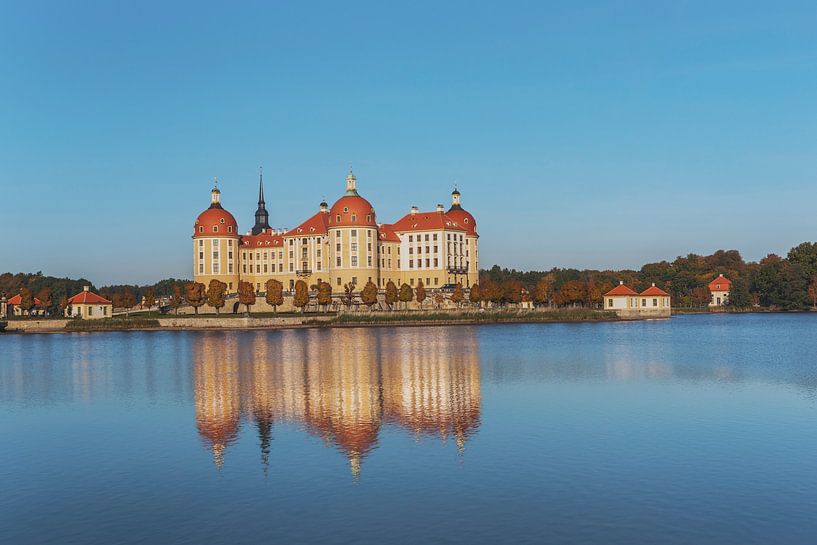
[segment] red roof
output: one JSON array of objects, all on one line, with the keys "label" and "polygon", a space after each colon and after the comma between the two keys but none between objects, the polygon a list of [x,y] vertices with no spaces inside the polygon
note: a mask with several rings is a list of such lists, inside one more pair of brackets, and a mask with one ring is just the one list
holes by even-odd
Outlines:
[{"label": "red roof", "polygon": [[472,214],[460,207],[453,207],[446,212],[446,214],[450,219],[454,221],[466,231],[468,235],[474,236],[478,236],[476,230],[476,222]]},{"label": "red roof", "polygon": [[409,213],[392,225],[394,231],[398,232],[417,231],[446,230],[467,231],[454,220],[444,213],[436,211],[434,212],[423,212]]},{"label": "red roof", "polygon": [[652,286],[641,292],[640,296],[669,296],[669,294],[663,290],[657,287],[653,284]]},{"label": "red roof", "polygon": [[[329,224],[333,227],[352,227],[356,226],[371,227],[376,227],[374,208],[369,201],[358,195],[346,195],[337,200],[331,208],[330,215],[328,219]],[[340,223],[336,220],[340,216]]]},{"label": "red roof", "polygon": [[[21,302],[21,296],[22,295],[18,294],[14,296],[7,300],[7,305],[19,306]],[[34,300],[35,306],[42,306],[42,303],[38,298],[34,297]]]},{"label": "red roof", "polygon": [[720,276],[711,281],[708,285],[709,291],[729,291],[732,282],[727,278],[721,275]]},{"label": "red roof", "polygon": [[248,235],[242,236],[240,248],[242,249],[267,248],[272,247],[279,248],[283,247],[283,235],[274,235],[267,231],[257,234],[259,235]]},{"label": "red roof", "polygon": [[238,228],[236,220],[231,213],[218,206],[212,206],[199,215],[194,225],[194,237],[233,236],[238,237]]},{"label": "red roof", "polygon": [[380,240],[384,241],[393,242],[400,242],[400,239],[396,233],[393,224],[381,224],[379,230],[379,236]]},{"label": "red roof", "polygon": [[605,296],[635,296],[639,295],[639,294],[627,286],[622,283],[615,287],[611,290],[606,293]]},{"label": "red roof", "polygon": [[291,237],[308,236],[312,235],[327,234],[329,221],[329,213],[327,212],[319,211],[300,225],[295,228],[288,231],[284,236]]},{"label": "red roof", "polygon": [[83,291],[67,300],[69,304],[112,304],[112,302],[92,292],[88,291]]}]

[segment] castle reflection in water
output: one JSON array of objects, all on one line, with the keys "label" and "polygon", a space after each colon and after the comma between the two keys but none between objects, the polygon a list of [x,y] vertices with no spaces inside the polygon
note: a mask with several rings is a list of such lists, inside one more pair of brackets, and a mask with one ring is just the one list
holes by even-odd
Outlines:
[{"label": "castle reflection in water", "polygon": [[238,437],[242,422],[255,427],[259,436],[262,461],[266,467],[269,462],[272,428],[277,423],[295,423],[337,448],[348,457],[353,475],[359,474],[362,461],[376,445],[382,426],[399,426],[416,436],[431,436],[446,440],[453,438],[460,452],[480,423],[480,379],[479,352],[476,336],[457,337],[451,328],[419,339],[410,329],[404,334],[374,336],[366,329],[279,332],[274,334],[259,332],[252,337],[217,334],[205,334],[194,348],[194,386],[196,422],[199,433],[212,453],[217,466],[224,464],[226,451]]}]

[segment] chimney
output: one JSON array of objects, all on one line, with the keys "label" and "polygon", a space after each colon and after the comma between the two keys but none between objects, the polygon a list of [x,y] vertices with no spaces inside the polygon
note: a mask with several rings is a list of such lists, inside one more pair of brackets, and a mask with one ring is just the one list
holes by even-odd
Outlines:
[{"label": "chimney", "polygon": [[722,272],[720,275],[719,273],[719,277],[723,277],[723,276]]},{"label": "chimney", "polygon": [[620,281],[620,285],[623,285],[624,283],[621,279]]},{"label": "chimney", "polygon": [[85,292],[89,292],[90,290],[90,286],[87,286],[87,285],[83,287],[83,291]]},{"label": "chimney", "polygon": [[419,210],[417,206],[412,206],[411,209],[411,215],[415,215],[417,214]]},{"label": "chimney", "polygon": [[654,282],[650,285],[653,287],[655,287],[656,284]]},{"label": "chimney", "polygon": [[437,212],[444,212],[444,206],[441,204],[437,204],[436,209]]}]

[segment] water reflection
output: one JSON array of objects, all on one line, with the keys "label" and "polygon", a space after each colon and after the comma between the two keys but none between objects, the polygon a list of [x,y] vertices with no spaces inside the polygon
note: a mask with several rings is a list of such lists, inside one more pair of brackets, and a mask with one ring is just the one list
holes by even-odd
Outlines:
[{"label": "water reflection", "polygon": [[428,436],[446,440],[453,437],[460,452],[480,424],[480,377],[479,348],[476,336],[455,336],[455,330],[443,330],[421,338],[413,331],[386,336],[374,336],[367,329],[338,331],[284,332],[272,336],[262,331],[242,338],[216,333],[203,335],[194,348],[194,391],[197,427],[218,468],[224,464],[226,448],[238,439],[242,420],[252,424],[257,430],[265,472],[269,462],[271,441],[275,422],[295,423],[339,450],[348,458],[352,474],[359,475],[364,458],[377,446],[381,428],[387,425],[401,427],[417,437]]}]

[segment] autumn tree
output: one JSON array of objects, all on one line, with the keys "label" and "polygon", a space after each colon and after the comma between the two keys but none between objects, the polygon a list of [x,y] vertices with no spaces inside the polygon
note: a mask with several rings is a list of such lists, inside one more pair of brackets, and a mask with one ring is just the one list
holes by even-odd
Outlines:
[{"label": "autumn tree", "polygon": [[307,284],[302,280],[298,280],[295,284],[295,291],[293,299],[293,305],[301,310],[302,314],[309,302],[309,292]]},{"label": "autumn tree", "polygon": [[521,281],[514,279],[504,281],[501,287],[502,291],[502,300],[512,304],[519,304],[522,299],[523,285]]},{"label": "autumn tree", "polygon": [[497,304],[501,302],[502,294],[499,284],[487,276],[486,278],[482,279],[480,283],[481,287],[481,301],[492,304]]},{"label": "autumn tree", "polygon": [[555,297],[558,304],[563,305],[569,305],[574,306],[579,303],[583,303],[586,298],[586,284],[579,280],[571,280],[564,283],[557,292]]},{"label": "autumn tree", "polygon": [[170,305],[174,310],[177,315],[178,313],[178,308],[183,304],[182,289],[178,284],[174,284],[172,288],[172,293],[170,301]]},{"label": "autumn tree", "polygon": [[404,305],[404,309],[408,309],[408,303],[411,302],[414,297],[413,289],[407,283],[403,283],[400,288],[399,295],[399,299]]},{"label": "autumn tree", "polygon": [[265,300],[269,305],[273,307],[273,311],[277,313],[277,307],[283,305],[283,284],[279,281],[275,279],[269,279],[265,284],[265,288],[266,292],[265,296]]},{"label": "autumn tree", "polygon": [[603,302],[603,294],[607,291],[602,284],[591,279],[586,282],[585,291],[585,299],[584,301],[589,308],[592,308]]},{"label": "autumn tree", "polygon": [[324,311],[327,311],[332,302],[332,289],[331,285],[327,282],[319,281],[318,285],[317,296],[317,301],[319,305],[323,307]]},{"label": "autumn tree", "polygon": [[153,288],[148,288],[145,292],[143,298],[143,304],[149,311],[156,304],[155,293]]},{"label": "autumn tree", "polygon": [[393,310],[393,306],[399,299],[399,295],[398,290],[396,286],[392,280],[388,280],[385,290],[385,302],[388,306],[390,310]]},{"label": "autumn tree", "polygon": [[707,288],[701,287],[697,287],[692,289],[691,296],[691,301],[694,306],[699,307],[704,307],[708,305],[711,300],[711,295]]},{"label": "autumn tree", "polygon": [[217,279],[213,279],[209,282],[206,294],[207,304],[216,309],[217,316],[220,313],[220,309],[223,308],[226,303],[226,295],[227,285]]},{"label": "autumn tree", "polygon": [[457,305],[459,308],[464,299],[463,289],[461,283],[456,283],[455,287],[451,296],[451,301]]},{"label": "autumn tree", "polygon": [[812,278],[808,288],[808,296],[812,303],[812,308],[817,308],[817,275],[814,275]]},{"label": "autumn tree", "polygon": [[534,293],[534,302],[540,305],[548,305],[552,302],[553,280],[553,275],[545,275],[536,282]]},{"label": "autumn tree", "polygon": [[[199,308],[206,303],[205,287],[202,283],[194,282],[189,282],[186,286],[186,290],[185,297],[187,301],[194,309],[195,314],[198,314]],[[124,306],[124,299],[121,304]]]},{"label": "autumn tree", "polygon": [[239,281],[238,286],[238,295],[239,303],[245,305],[246,313],[248,316],[250,313],[250,306],[254,305],[256,301],[256,296],[254,287],[252,283],[243,281]]},{"label": "autumn tree", "polygon": [[364,287],[361,293],[361,299],[364,304],[368,306],[370,311],[372,310],[372,306],[377,303],[378,290],[376,286],[373,282],[369,281]]},{"label": "autumn tree", "polygon": [[479,285],[480,284],[476,283],[471,286],[469,293],[469,301],[473,304],[480,305],[481,299],[481,290]]},{"label": "autumn tree", "polygon": [[434,295],[433,299],[435,306],[436,309],[440,309],[444,303],[445,299],[442,293],[438,292]]},{"label": "autumn tree", "polygon": [[39,299],[41,307],[47,312],[45,313],[50,313],[50,310],[53,305],[53,296],[51,288],[45,287],[38,292],[37,299]]},{"label": "autumn tree", "polygon": [[131,309],[135,306],[136,302],[136,298],[133,292],[126,288],[122,295],[122,302],[123,306],[126,310],[126,315],[128,316]]},{"label": "autumn tree", "polygon": [[68,297],[64,295],[58,300],[58,305],[60,312],[61,316],[65,314],[65,309],[67,308],[68,304]]},{"label": "autumn tree", "polygon": [[418,283],[415,290],[415,298],[419,306],[422,310],[422,305],[426,298],[426,291],[422,280],[418,280]]},{"label": "autumn tree", "polygon": [[351,308],[354,298],[354,292],[356,288],[355,284],[351,282],[344,284],[343,288],[344,288],[343,300],[345,307],[346,305],[347,310]]},{"label": "autumn tree", "polygon": [[20,289],[20,294],[21,300],[19,306],[21,310],[31,316],[31,312],[35,305],[35,300],[32,291],[28,287],[24,287]]}]

